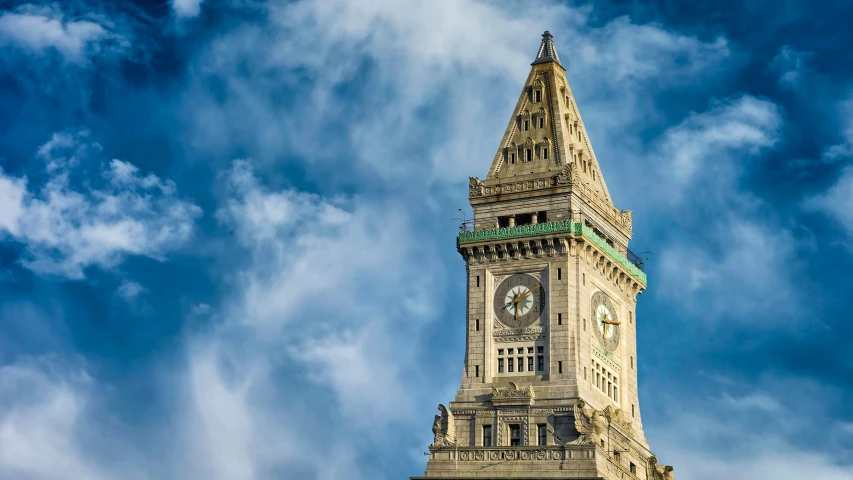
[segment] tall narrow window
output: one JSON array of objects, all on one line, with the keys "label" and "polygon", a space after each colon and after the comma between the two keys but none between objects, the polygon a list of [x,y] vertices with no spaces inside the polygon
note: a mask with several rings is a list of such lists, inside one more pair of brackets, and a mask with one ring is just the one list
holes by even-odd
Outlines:
[{"label": "tall narrow window", "polygon": [[516,162],[516,157],[515,153],[511,153],[510,156],[510,162],[511,164],[515,164]]},{"label": "tall narrow window", "polygon": [[524,372],[524,358],[522,357],[520,357],[516,360],[518,360],[518,372],[520,373]]},{"label": "tall narrow window", "polygon": [[557,280],[561,280],[561,270],[559,267],[557,270]]},{"label": "tall narrow window", "polygon": [[479,366],[477,365],[475,365],[475,377],[479,377]]},{"label": "tall narrow window", "polygon": [[532,149],[526,149],[525,152],[525,161],[528,162],[532,161]]},{"label": "tall narrow window", "polygon": [[547,445],[547,426],[544,424],[540,424],[537,426],[538,432],[538,445]]},{"label": "tall narrow window", "polygon": [[629,323],[633,323],[633,312],[629,311]]},{"label": "tall narrow window", "polygon": [[539,125],[537,126],[541,129],[542,128],[544,128],[544,117],[539,117],[538,121]]},{"label": "tall narrow window", "polygon": [[558,361],[558,373],[562,373],[562,361]]},{"label": "tall narrow window", "polygon": [[509,425],[510,433],[510,446],[520,446],[520,425]]},{"label": "tall narrow window", "polygon": [[483,428],[483,446],[492,446],[492,426],[490,425],[484,425]]},{"label": "tall narrow window", "polygon": [[541,93],[542,94],[541,90],[536,90],[534,94],[534,101],[538,103],[539,102],[541,102],[542,97]]},{"label": "tall narrow window", "polygon": [[561,325],[562,323],[561,313],[558,313],[558,325]]},{"label": "tall narrow window", "polygon": [[476,287],[480,287],[480,277],[478,276],[476,276]]},{"label": "tall narrow window", "polygon": [[632,355],[630,358],[630,365],[633,370],[634,367],[634,360]]},{"label": "tall narrow window", "polygon": [[632,462],[630,462],[629,465],[629,469],[630,473],[635,474],[637,473],[637,469],[636,465]]},{"label": "tall narrow window", "polygon": [[528,372],[533,372],[533,358],[534,357],[530,356],[528,357],[527,358],[527,368]]},{"label": "tall narrow window", "polygon": [[538,356],[537,357],[537,371],[544,371],[544,356],[540,355]]},{"label": "tall narrow window", "polygon": [[543,156],[542,154],[543,159],[547,160],[548,158],[548,148],[546,147],[544,147],[542,151]]},{"label": "tall narrow window", "polygon": [[479,319],[476,319],[475,322],[475,330],[477,331],[481,330],[480,329]]},{"label": "tall narrow window", "polygon": [[587,377],[587,367],[584,367],[584,378],[586,381]]},{"label": "tall narrow window", "polygon": [[631,412],[633,418],[635,415],[635,406],[633,403],[631,406]]},{"label": "tall narrow window", "polygon": [[524,132],[529,130],[529,120],[524,120],[523,125]]},{"label": "tall narrow window", "polygon": [[585,273],[582,274],[582,280],[584,286],[585,284]]},{"label": "tall narrow window", "polygon": [[504,359],[498,359],[498,373],[503,373],[504,371]]},{"label": "tall narrow window", "polygon": [[508,358],[507,361],[507,369],[508,373],[513,373],[514,371],[514,359],[512,358]]}]

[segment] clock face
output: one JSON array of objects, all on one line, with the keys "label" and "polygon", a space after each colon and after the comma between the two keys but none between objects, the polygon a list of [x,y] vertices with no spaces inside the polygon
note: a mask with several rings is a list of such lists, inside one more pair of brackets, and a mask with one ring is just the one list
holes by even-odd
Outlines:
[{"label": "clock face", "polygon": [[494,304],[495,313],[501,323],[511,328],[522,328],[531,324],[539,318],[545,307],[546,295],[541,283],[534,276],[527,274],[513,274],[504,279],[497,287],[495,291]]},{"label": "clock face", "polygon": [[607,349],[611,351],[615,350],[619,343],[620,323],[618,316],[617,309],[608,296],[599,290],[593,295],[591,303],[592,309],[592,317],[596,325],[595,332],[600,343]]}]

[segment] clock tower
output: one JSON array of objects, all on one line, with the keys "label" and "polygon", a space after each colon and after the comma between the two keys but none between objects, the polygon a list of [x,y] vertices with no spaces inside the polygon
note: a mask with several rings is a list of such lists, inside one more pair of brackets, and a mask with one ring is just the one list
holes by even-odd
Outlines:
[{"label": "clock tower", "polygon": [[531,69],[485,179],[470,178],[469,193],[474,219],[464,224],[456,243],[467,269],[466,349],[460,389],[450,404],[437,406],[426,472],[422,478],[465,479],[673,479],[673,468],[658,464],[644,436],[637,387],[636,300],[648,284],[641,260],[627,249],[632,234],[631,211],[615,208],[549,32],[545,32]]}]

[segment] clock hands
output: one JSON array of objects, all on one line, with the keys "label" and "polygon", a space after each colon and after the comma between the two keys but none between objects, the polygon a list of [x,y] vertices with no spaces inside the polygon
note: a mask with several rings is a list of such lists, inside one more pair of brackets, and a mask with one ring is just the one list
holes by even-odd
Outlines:
[{"label": "clock hands", "polygon": [[610,319],[610,315],[609,314],[605,314],[604,319],[603,317],[602,323],[613,325],[621,325],[621,321],[615,320]]},{"label": "clock hands", "polygon": [[519,304],[523,299],[529,295],[534,291],[542,285],[537,285],[523,293],[519,293],[510,303],[505,305],[505,308],[507,308],[511,305],[515,305],[514,312],[515,320],[518,321],[519,309]]}]

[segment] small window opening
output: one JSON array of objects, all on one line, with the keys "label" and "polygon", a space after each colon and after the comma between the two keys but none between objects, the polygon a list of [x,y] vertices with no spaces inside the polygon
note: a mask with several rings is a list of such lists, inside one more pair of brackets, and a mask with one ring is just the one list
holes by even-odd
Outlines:
[{"label": "small window opening", "polygon": [[475,365],[475,377],[479,377],[479,366],[477,365]]},{"label": "small window opening", "polygon": [[508,373],[513,373],[514,371],[514,359],[512,358],[508,358],[507,361],[507,369]]},{"label": "small window opening", "polygon": [[541,129],[542,128],[544,128],[544,119],[543,117],[539,117],[538,121],[539,125],[537,126]]},{"label": "small window opening", "polygon": [[523,127],[524,131],[528,131],[529,129],[529,120],[524,120],[523,123]]},{"label": "small window opening", "polygon": [[536,90],[534,93],[534,101],[538,103],[539,102],[541,102],[542,97],[542,93],[541,90]]},{"label": "small window opening", "polygon": [[557,280],[561,280],[561,268],[558,268],[557,271]]},{"label": "small window opening", "polygon": [[523,357],[520,357],[516,360],[518,360],[518,371],[519,373],[523,373],[524,371],[524,359]]},{"label": "small window opening", "polygon": [[543,159],[547,160],[548,158],[548,148],[546,147],[544,147],[542,151],[542,155]]},{"label": "small window opening", "polygon": [[510,425],[510,446],[520,446],[520,425]]},{"label": "small window opening", "polygon": [[515,153],[511,153],[510,156],[510,162],[511,164],[515,164],[516,162],[516,157]]},{"label": "small window opening", "polygon": [[562,373],[562,361],[558,361],[558,373]]},{"label": "small window opening", "polygon": [[541,211],[537,213],[537,222],[540,223],[547,223],[547,212],[545,211]]},{"label": "small window opening", "polygon": [[478,331],[480,330],[480,323],[479,319],[476,319],[475,322],[475,330]]},{"label": "small window opening", "polygon": [[558,313],[558,325],[561,325],[562,323],[562,317],[561,313]]},{"label": "small window opening", "polygon": [[630,363],[632,370],[634,367],[634,360],[632,355],[630,358]]},{"label": "small window opening", "polygon": [[629,323],[633,324],[633,312],[629,311]]},{"label": "small window opening", "polygon": [[504,373],[504,359],[498,359],[498,373]]},{"label": "small window opening", "polygon": [[585,284],[585,273],[582,274],[582,280],[584,286]]},{"label": "small window opening", "polygon": [[601,439],[600,442],[601,447],[605,447],[605,443],[604,439]]},{"label": "small window opening", "polygon": [[537,426],[538,432],[538,445],[547,445],[547,428],[545,424],[540,424]]},{"label": "small window opening", "polygon": [[515,217],[515,222],[516,226],[533,224],[532,223],[532,214],[516,214]]},{"label": "small window opening", "polygon": [[585,332],[586,328],[586,320],[584,317],[582,324],[583,329]]},{"label": "small window opening", "polygon": [[528,357],[527,358],[527,368],[528,372],[533,372],[534,368],[533,367],[533,358],[534,357],[530,356]]},{"label": "small window opening", "polygon": [[509,227],[509,216],[500,216],[502,217],[498,217],[498,227],[501,228],[505,228]]},{"label": "small window opening", "polygon": [[480,277],[478,276],[476,276],[476,286],[479,287],[480,287]]},{"label": "small window opening", "polygon": [[526,149],[525,152],[525,161],[527,162],[531,162],[532,160],[532,149]]},{"label": "small window opening", "polygon": [[635,474],[637,473],[637,469],[635,464],[631,462],[630,464],[629,462],[629,471],[631,474]]},{"label": "small window opening", "polygon": [[492,426],[490,425],[484,425],[483,428],[483,446],[492,446]]},{"label": "small window opening", "polygon": [[584,378],[586,381],[587,377],[587,367],[584,367]]},{"label": "small window opening", "polygon": [[631,406],[631,412],[633,418],[635,415],[635,406],[633,403]]},{"label": "small window opening", "polygon": [[537,371],[541,371],[540,372],[544,371],[544,356],[540,355],[538,356],[537,357]]}]

